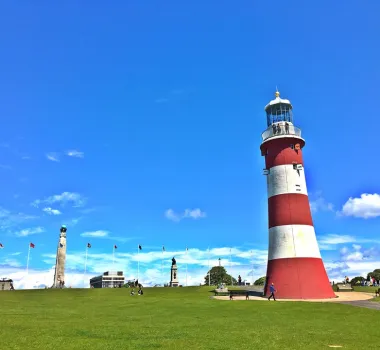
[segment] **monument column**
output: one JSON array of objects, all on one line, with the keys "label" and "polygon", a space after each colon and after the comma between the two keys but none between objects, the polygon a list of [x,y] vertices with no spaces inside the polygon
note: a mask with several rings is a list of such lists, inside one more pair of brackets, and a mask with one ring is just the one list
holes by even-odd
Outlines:
[{"label": "monument column", "polygon": [[176,261],[174,257],[172,259],[171,273],[170,286],[171,287],[177,287],[179,286],[177,270],[178,270],[176,263]]},{"label": "monument column", "polygon": [[64,286],[65,278],[65,272],[66,250],[66,233],[67,229],[65,225],[61,225],[63,226],[60,229],[60,233],[57,251],[55,270],[53,288],[59,288]]}]

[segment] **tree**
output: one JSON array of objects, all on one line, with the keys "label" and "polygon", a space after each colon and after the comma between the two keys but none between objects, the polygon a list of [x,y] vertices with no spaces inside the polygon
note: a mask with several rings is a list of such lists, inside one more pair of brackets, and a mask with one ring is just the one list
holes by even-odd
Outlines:
[{"label": "tree", "polygon": [[377,280],[380,280],[380,269],[375,269],[374,271],[367,274],[367,280],[368,280],[373,277]]},{"label": "tree", "polygon": [[265,283],[266,277],[264,276],[262,277],[261,277],[254,282],[254,285],[261,286],[263,286]]},{"label": "tree", "polygon": [[[210,284],[213,285],[217,285],[221,283],[225,283],[227,285],[231,285],[231,275],[227,274],[226,270],[224,267],[220,266],[214,266],[209,271],[205,277],[205,285],[209,285],[209,273],[210,275]],[[232,277],[232,281],[234,285],[238,284],[236,279]]]},{"label": "tree", "polygon": [[352,278],[350,282],[350,283],[352,286],[355,285],[361,284],[361,282],[365,280],[365,278],[361,276],[357,276],[357,277]]}]

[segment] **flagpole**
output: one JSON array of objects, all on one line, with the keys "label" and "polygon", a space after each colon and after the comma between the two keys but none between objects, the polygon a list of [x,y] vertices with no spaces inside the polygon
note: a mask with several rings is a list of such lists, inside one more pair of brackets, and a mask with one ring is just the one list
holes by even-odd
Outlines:
[{"label": "flagpole", "polygon": [[83,281],[85,287],[85,282],[86,268],[87,262],[88,248],[88,244],[86,247],[85,256],[85,261],[84,270]]},{"label": "flagpole", "polygon": [[232,256],[231,247],[230,250],[230,264],[231,278],[231,286],[233,286],[233,282],[232,269]]},{"label": "flagpole", "polygon": [[162,252],[161,267],[161,278],[163,282],[164,285],[163,267],[163,263],[164,253],[164,247],[163,245]]},{"label": "flagpole", "polygon": [[114,255],[115,249],[115,245],[113,245],[113,271],[114,269]]},{"label": "flagpole", "polygon": [[30,244],[29,242],[28,254],[27,259],[26,274],[27,276],[28,274],[29,261],[30,255],[30,247],[31,249]]},{"label": "flagpole", "polygon": [[253,249],[251,252],[251,256],[252,272],[252,277],[251,284],[253,287],[254,281],[253,271],[254,269],[253,254]]},{"label": "flagpole", "polygon": [[208,281],[209,283],[208,283],[210,287],[210,251],[209,246],[208,248],[208,271],[209,269],[208,276]]},{"label": "flagpole", "polygon": [[138,262],[137,273],[137,282],[139,279],[139,251],[140,249],[138,245],[138,260],[137,264]]},{"label": "flagpole", "polygon": [[186,288],[188,285],[188,260],[187,262],[188,254],[188,249],[186,246]]}]

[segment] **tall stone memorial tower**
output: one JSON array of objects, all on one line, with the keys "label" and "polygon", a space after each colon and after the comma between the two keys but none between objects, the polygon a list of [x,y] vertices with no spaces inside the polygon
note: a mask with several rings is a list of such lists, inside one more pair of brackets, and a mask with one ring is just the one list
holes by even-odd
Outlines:
[{"label": "tall stone memorial tower", "polygon": [[58,288],[63,287],[65,280],[65,272],[66,250],[66,233],[67,229],[65,225],[63,225],[60,229],[59,241],[58,243],[56,259],[55,271],[54,278],[53,288]]}]

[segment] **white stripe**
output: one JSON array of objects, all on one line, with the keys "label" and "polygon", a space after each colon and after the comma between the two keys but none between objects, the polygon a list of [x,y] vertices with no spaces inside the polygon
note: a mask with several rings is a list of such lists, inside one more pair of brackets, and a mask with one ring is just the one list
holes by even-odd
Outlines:
[{"label": "white stripe", "polygon": [[277,195],[282,194],[295,193],[307,195],[307,189],[305,177],[304,169],[298,170],[294,169],[293,164],[289,165],[283,165],[275,166],[269,169],[269,173],[267,176],[267,184],[268,198]]},{"label": "white stripe", "polygon": [[269,243],[268,260],[284,258],[308,257],[313,258],[321,258],[320,252],[316,238],[314,227],[307,225],[283,225],[270,228],[269,231]]}]

